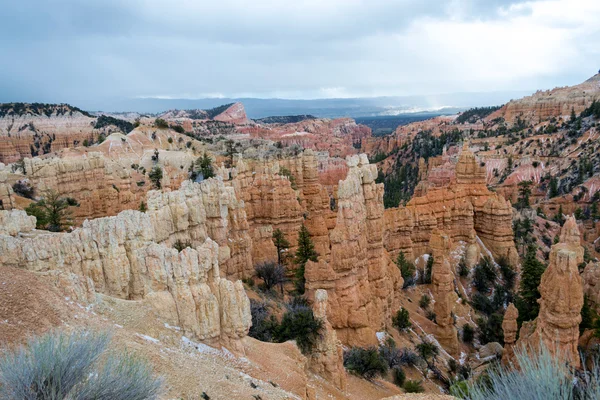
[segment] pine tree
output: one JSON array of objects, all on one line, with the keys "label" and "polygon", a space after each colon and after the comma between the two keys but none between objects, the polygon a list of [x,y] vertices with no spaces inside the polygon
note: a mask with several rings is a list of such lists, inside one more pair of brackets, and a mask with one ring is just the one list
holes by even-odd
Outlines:
[{"label": "pine tree", "polygon": [[577,119],[574,108],[572,107],[571,113],[570,116],[570,123],[574,123],[576,120]]},{"label": "pine tree", "polygon": [[57,232],[66,230],[72,223],[72,216],[71,207],[78,207],[79,205],[75,199],[68,197],[62,197],[57,191],[49,190],[38,202],[32,202],[25,210],[28,215],[36,216],[36,227],[39,229],[46,229],[50,231]]},{"label": "pine tree", "polygon": [[517,208],[521,209],[530,207],[530,201],[531,189],[532,181],[523,181],[518,184],[519,188],[519,196],[517,204]]},{"label": "pine tree", "polygon": [[549,187],[549,195],[548,193],[549,198],[553,198],[559,196],[558,181],[556,177],[552,177],[550,180]]},{"label": "pine tree", "polygon": [[414,265],[408,261],[405,257],[404,252],[400,251],[397,258],[396,263],[399,269],[400,269],[401,275],[404,280],[404,286],[405,288],[413,284],[414,279],[413,278],[416,269]]},{"label": "pine tree", "polygon": [[161,167],[157,165],[150,171],[149,176],[148,174],[150,180],[153,184],[154,188],[159,189],[161,188],[161,181],[163,177],[163,171]]},{"label": "pine tree", "polygon": [[286,238],[284,233],[280,229],[276,229],[273,233],[272,238],[274,244],[277,250],[278,262],[280,264],[282,264],[282,253],[290,247],[290,243]]},{"label": "pine tree", "polygon": [[299,232],[298,239],[298,244],[296,252],[295,262],[297,265],[296,274],[296,281],[295,283],[296,289],[299,294],[303,294],[305,290],[305,268],[306,262],[311,261],[316,262],[318,255],[310,238],[310,234],[303,223]]},{"label": "pine tree", "polygon": [[546,268],[544,264],[539,261],[536,256],[537,248],[533,245],[529,245],[522,267],[521,274],[520,289],[519,294],[516,300],[516,306],[519,312],[519,324],[525,321],[529,321],[535,319],[539,312],[539,305],[537,301],[540,297],[539,286],[541,281],[541,277]]},{"label": "pine tree", "polygon": [[203,179],[207,179],[215,176],[214,174],[211,157],[205,152],[204,154],[195,161],[195,170],[196,174],[200,173],[203,175]]}]

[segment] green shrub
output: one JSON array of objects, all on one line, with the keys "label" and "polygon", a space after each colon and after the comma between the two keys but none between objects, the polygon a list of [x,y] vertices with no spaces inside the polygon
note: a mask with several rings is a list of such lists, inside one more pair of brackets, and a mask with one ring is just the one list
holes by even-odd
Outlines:
[{"label": "green shrub", "polygon": [[163,176],[163,171],[161,167],[157,165],[157,166],[153,167],[148,176],[153,185],[155,189],[160,189],[162,185],[161,183]]},{"label": "green shrub", "polygon": [[29,199],[33,199],[35,195],[35,189],[31,185],[29,182],[19,180],[14,184],[12,188],[15,193],[21,196]]},{"label": "green shrub", "polygon": [[190,240],[188,240],[182,241],[181,239],[177,239],[174,244],[173,247],[179,252],[180,252],[186,248],[190,247],[191,249],[192,245],[192,244]]},{"label": "green shrub", "polygon": [[425,340],[416,345],[416,349],[419,355],[427,362],[429,362],[429,359],[435,359],[439,353],[439,348],[433,342],[425,341]]},{"label": "green shrub", "polygon": [[405,331],[412,326],[410,319],[409,311],[407,310],[408,309],[400,308],[392,319],[393,325],[395,327],[400,331]]},{"label": "green shrub", "polygon": [[316,342],[323,326],[323,321],[314,317],[312,309],[305,305],[292,305],[284,315],[281,321],[280,326],[277,332],[277,337],[278,341],[283,342],[289,340],[295,340],[301,351],[305,354],[309,354]]},{"label": "green shrub", "polygon": [[168,129],[169,127],[168,123],[164,119],[158,118],[156,118],[155,121],[154,125],[158,128],[161,129]]},{"label": "green shrub", "polygon": [[553,356],[544,345],[540,345],[538,350],[529,349],[525,351],[519,348],[515,353],[516,359],[519,369],[495,368],[489,371],[485,380],[478,380],[468,387],[469,400],[527,400],[550,399],[600,399],[600,371],[596,363],[592,370],[583,375],[565,366],[560,356]]},{"label": "green shrub", "polygon": [[394,382],[397,386],[401,387],[405,384],[406,376],[404,372],[401,367],[397,366],[392,369],[392,373]]},{"label": "green shrub", "polygon": [[429,306],[431,302],[431,298],[426,294],[423,294],[419,301],[419,306],[424,309],[427,309]]},{"label": "green shrub", "polygon": [[404,390],[408,393],[420,393],[424,392],[424,389],[422,385],[422,381],[408,380],[404,383]]},{"label": "green shrub", "polygon": [[120,352],[108,353],[107,348],[111,338],[108,334],[83,331],[77,331],[71,334],[55,332],[29,340],[28,344],[12,351],[6,351],[0,357],[0,399],[21,399],[58,400],[85,399],[138,400],[158,398],[163,379],[153,377],[151,369],[149,365],[131,355]]},{"label": "green shrub", "polygon": [[376,348],[374,347],[365,348],[353,347],[344,354],[344,365],[347,370],[360,376],[367,379],[371,379],[378,375],[382,375],[386,373],[388,369],[388,366],[386,362],[380,355]]},{"label": "green shrub", "polygon": [[463,326],[462,334],[462,338],[463,342],[468,343],[472,343],[472,342],[474,338],[475,332],[474,328],[469,324],[468,323]]}]

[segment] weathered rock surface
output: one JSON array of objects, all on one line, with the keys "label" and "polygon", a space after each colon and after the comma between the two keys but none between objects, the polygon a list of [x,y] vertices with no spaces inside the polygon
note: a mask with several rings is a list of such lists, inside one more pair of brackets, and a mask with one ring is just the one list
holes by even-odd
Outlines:
[{"label": "weathered rock surface", "polygon": [[[448,185],[428,187],[418,196],[413,197],[404,208],[386,210],[386,217],[394,220],[399,218],[405,221],[407,228],[400,228],[392,222],[387,227],[385,246],[390,253],[395,254],[400,250],[407,252],[408,244],[412,242],[412,256],[416,257],[429,252],[429,242],[433,230],[437,228],[447,232],[453,242],[466,242],[466,261],[470,267],[478,261],[477,238],[488,248],[495,257],[507,257],[513,266],[518,264],[518,255],[513,241],[511,204],[500,196],[489,191],[486,185],[485,170],[478,162],[472,152],[465,146],[459,156],[454,180]],[[403,231],[402,240],[398,239],[399,233],[394,232]],[[407,235],[410,230],[410,242]],[[398,218],[395,214],[403,216]]]},{"label": "weathered rock surface", "polygon": [[597,310],[599,310],[600,304],[600,263],[596,262],[589,262],[586,266],[581,276],[582,276],[584,287],[584,293],[592,306]]},{"label": "weathered rock surface", "polygon": [[383,329],[391,323],[391,314],[399,308],[399,292],[402,287],[403,281],[397,268],[390,258],[383,246],[383,185],[374,183],[377,174],[376,165],[370,165],[365,155],[348,157],[349,172],[346,179],[339,183],[336,225],[329,235],[331,249],[329,263],[322,256],[317,263],[309,262],[306,266],[306,286],[309,298],[314,299],[315,293],[318,289],[325,289],[328,293],[330,310],[328,318],[343,343],[350,345],[364,346],[377,343],[375,332]]},{"label": "weathered rock surface", "polygon": [[19,210],[0,210],[0,235],[17,236],[21,232],[28,232],[36,228],[36,217],[28,216],[25,211]]},{"label": "weathered rock surface", "polygon": [[579,336],[579,325],[581,321],[581,309],[583,305],[583,283],[578,271],[578,266],[583,260],[583,248],[580,244],[580,236],[575,217],[568,217],[562,229],[559,243],[552,246],[550,254],[549,266],[542,276],[539,289],[541,296],[539,300],[540,310],[537,319],[530,325],[523,325],[517,345],[528,345],[535,348],[542,342],[553,354],[558,354],[576,368],[580,366],[580,359],[577,347]]},{"label": "weathered rock surface", "polygon": [[446,234],[435,229],[432,233],[430,241],[430,246],[432,250],[434,259],[432,270],[433,295],[435,299],[434,310],[436,317],[437,328],[435,336],[438,341],[447,352],[454,357],[458,357],[459,349],[457,331],[454,325],[452,314],[453,307],[455,303],[454,280],[454,276],[448,259],[451,245],[450,237]]},{"label": "weathered rock surface", "polygon": [[322,289],[317,289],[314,295],[314,301],[312,306],[315,318],[320,319],[323,323],[323,329],[309,360],[309,366],[312,370],[332,383],[338,388],[342,390],[346,390],[346,372],[343,363],[343,348],[341,343],[338,339],[335,331],[327,319],[328,299],[327,291]]},{"label": "weathered rock surface", "polygon": [[506,310],[503,318],[502,327],[504,335],[504,342],[505,342],[503,355],[502,356],[502,364],[507,365],[514,360],[514,347],[517,340],[518,326],[517,321],[518,315],[518,311],[516,307],[511,302]]},{"label": "weathered rock surface", "polygon": [[500,109],[489,116],[486,119],[490,121],[496,118],[501,117],[510,123],[514,123],[518,117],[527,122],[536,122],[554,117],[568,117],[573,109],[577,115],[590,105],[594,99],[596,99],[600,93],[600,74],[596,74],[591,78],[581,84],[569,87],[563,87],[545,91],[539,91],[532,95],[518,100],[513,100],[509,102]]},{"label": "weathered rock surface", "polygon": [[362,139],[371,137],[371,129],[366,126],[357,124],[351,118],[340,118],[336,119],[307,119],[299,122],[284,124],[262,124],[237,129],[241,132],[250,134],[252,137],[268,139],[281,142],[288,146],[293,145],[298,145],[304,148],[319,151],[327,151],[331,157],[345,157],[359,152],[353,145],[360,143]]},{"label": "weathered rock surface", "polygon": [[[57,285],[70,297],[84,303],[93,302],[95,292],[127,300],[138,300],[150,303],[158,315],[168,324],[181,327],[187,335],[201,340],[226,342],[233,341],[246,335],[251,323],[249,301],[240,281],[234,282],[220,278],[219,267],[220,248],[217,243],[207,237],[200,245],[179,252],[172,247],[156,243],[169,233],[160,217],[161,212],[169,212],[163,207],[157,208],[155,212],[143,213],[135,211],[125,211],[116,216],[86,221],[83,226],[70,233],[49,233],[33,230],[30,222],[21,227],[21,233],[16,236],[0,235],[0,261],[3,265],[30,270],[55,277]],[[195,208],[196,216],[202,218],[202,209]],[[174,225],[171,230],[182,227]],[[22,221],[21,215],[16,220]]]}]

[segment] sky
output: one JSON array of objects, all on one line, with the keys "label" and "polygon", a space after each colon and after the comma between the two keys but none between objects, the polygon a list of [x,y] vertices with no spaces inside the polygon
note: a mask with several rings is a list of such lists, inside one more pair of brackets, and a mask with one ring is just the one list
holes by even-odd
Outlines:
[{"label": "sky", "polygon": [[451,0],[447,1],[427,0],[217,0],[20,0],[4,2],[0,12],[0,102],[14,101],[67,102],[77,105],[94,105],[110,99],[240,97],[304,99],[421,95],[461,92],[531,91],[581,83],[600,69],[600,0]]}]

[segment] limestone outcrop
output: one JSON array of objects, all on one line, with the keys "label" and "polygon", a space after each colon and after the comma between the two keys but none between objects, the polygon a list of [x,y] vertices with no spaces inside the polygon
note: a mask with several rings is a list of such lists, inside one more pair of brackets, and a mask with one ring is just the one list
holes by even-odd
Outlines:
[{"label": "limestone outcrop", "polygon": [[458,357],[459,349],[458,338],[452,315],[452,310],[455,303],[454,282],[454,276],[448,259],[451,245],[450,237],[446,234],[436,229],[432,232],[430,243],[434,259],[431,275],[432,275],[433,295],[435,300],[434,309],[437,324],[435,337],[438,341],[447,352],[454,357]]},{"label": "limestone outcrop", "polygon": [[503,318],[502,327],[504,335],[504,342],[505,342],[503,355],[502,358],[502,364],[507,365],[514,360],[514,347],[517,340],[518,326],[517,321],[518,315],[518,311],[516,307],[511,302],[506,310]]},{"label": "limestone outcrop", "polygon": [[315,293],[319,288],[328,291],[329,307],[328,318],[341,341],[348,345],[364,346],[377,343],[375,332],[386,328],[391,322],[391,314],[399,308],[399,292],[402,287],[403,282],[398,269],[391,260],[383,245],[384,220],[383,197],[383,185],[374,183],[377,174],[376,165],[370,165],[365,155],[348,157],[348,177],[339,183],[336,224],[329,234],[331,248],[329,262],[322,256],[317,263],[309,262],[306,266],[306,287],[309,298],[314,299]]},{"label": "limestone outcrop", "polygon": [[[580,243],[580,235],[575,218],[571,216],[567,218],[561,232],[559,243],[553,245],[550,252],[549,265],[542,276],[539,288],[541,297],[538,301],[540,305],[539,315],[532,325],[527,328],[523,325],[517,345],[528,345],[534,348],[542,343],[554,354],[558,354],[576,368],[580,366],[580,359],[577,347],[579,336],[579,325],[581,321],[581,316],[580,312],[583,305],[583,283],[578,271],[578,266],[583,260],[583,248]],[[527,329],[534,330],[529,335]]]},{"label": "limestone outcrop", "polygon": [[323,322],[323,328],[315,346],[309,359],[309,365],[310,369],[334,384],[338,388],[342,390],[346,390],[346,372],[343,363],[343,348],[341,343],[337,338],[336,332],[327,319],[328,299],[327,291],[322,289],[317,289],[314,295],[314,301],[312,306],[315,317]]},{"label": "limestone outcrop", "polygon": [[[220,249],[218,244],[209,238],[204,239],[201,244],[179,251],[169,246],[156,242],[169,232],[157,229],[165,224],[159,217],[161,207],[158,212],[124,211],[116,216],[85,221],[82,227],[68,233],[50,233],[33,230],[30,223],[20,227],[21,232],[14,236],[0,234],[0,264],[29,270],[54,277],[56,283],[70,298],[83,303],[94,302],[95,292],[126,300],[140,301],[149,304],[164,321],[173,326],[178,326],[190,337],[211,342],[231,343],[247,334],[251,321],[249,301],[240,281],[234,282],[220,277],[219,266]],[[22,221],[22,216],[17,216],[17,221]],[[2,211],[3,215],[10,212]]]}]

